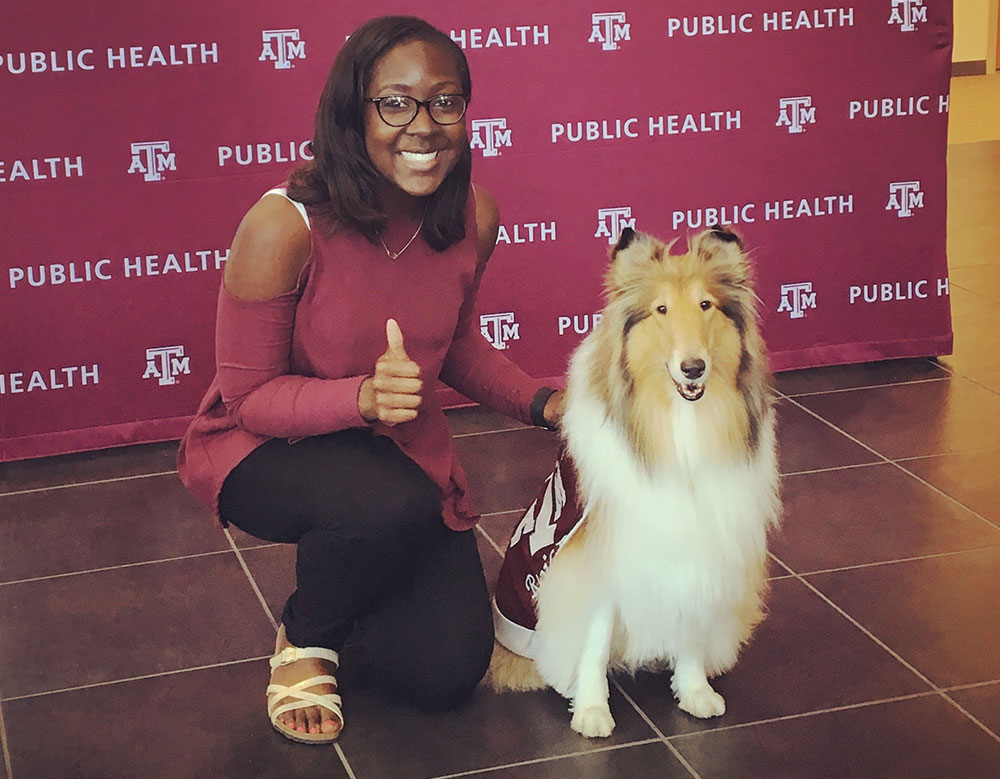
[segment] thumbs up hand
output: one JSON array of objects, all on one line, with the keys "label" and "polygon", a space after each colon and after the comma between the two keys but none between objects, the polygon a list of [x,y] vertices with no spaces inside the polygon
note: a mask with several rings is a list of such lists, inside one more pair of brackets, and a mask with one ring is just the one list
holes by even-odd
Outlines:
[{"label": "thumbs up hand", "polygon": [[391,426],[415,419],[422,401],[423,384],[420,378],[420,368],[406,353],[402,333],[396,320],[389,318],[386,323],[387,350],[377,359],[373,376],[365,380],[362,384],[358,402],[361,415],[369,422],[378,420],[384,424]]}]

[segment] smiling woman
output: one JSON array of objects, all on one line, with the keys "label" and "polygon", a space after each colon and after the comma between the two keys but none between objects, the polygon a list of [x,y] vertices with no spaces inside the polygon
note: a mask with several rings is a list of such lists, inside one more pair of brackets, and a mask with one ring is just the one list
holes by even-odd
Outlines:
[{"label": "smiling woman", "polygon": [[375,682],[424,710],[452,708],[466,699],[487,668],[493,645],[491,609],[472,527],[478,519],[468,502],[466,478],[453,453],[450,430],[433,388],[438,379],[469,398],[526,423],[553,425],[560,418],[561,395],[528,376],[482,338],[475,304],[479,283],[498,236],[499,214],[490,194],[470,185],[471,157],[465,119],[472,88],[464,54],[447,35],[412,16],[372,19],[353,33],[336,58],[318,106],[311,159],[295,171],[286,187],[270,191],[250,209],[236,232],[220,290],[216,342],[217,373],[181,446],[178,469],[185,484],[217,511],[219,519],[267,541],[297,544],[296,589],[284,607],[268,691],[268,716],[278,732],[298,742],[323,743],[336,739],[344,723],[335,676],[347,636],[360,643]]}]

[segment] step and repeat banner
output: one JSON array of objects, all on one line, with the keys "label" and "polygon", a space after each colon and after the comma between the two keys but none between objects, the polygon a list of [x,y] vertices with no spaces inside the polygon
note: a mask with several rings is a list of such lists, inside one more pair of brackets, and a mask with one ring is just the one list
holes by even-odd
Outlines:
[{"label": "step and repeat banner", "polygon": [[951,348],[946,250],[946,151],[952,12],[950,0],[868,0],[850,5],[778,0],[662,0],[509,2],[287,0],[135,4],[123,1],[6,0],[0,15],[0,326],[0,461],[180,436],[214,372],[214,316],[217,291],[235,227],[253,202],[308,157],[316,102],[335,54],[351,30],[373,14],[418,13],[451,35],[469,56],[475,90],[467,118],[476,181],[493,192],[503,215],[498,243],[480,295],[482,335],[535,376],[561,376],[569,353],[597,322],[608,249],[625,225],[671,239],[723,222],[741,232],[756,266],[764,327],[775,369],[947,353]]}]

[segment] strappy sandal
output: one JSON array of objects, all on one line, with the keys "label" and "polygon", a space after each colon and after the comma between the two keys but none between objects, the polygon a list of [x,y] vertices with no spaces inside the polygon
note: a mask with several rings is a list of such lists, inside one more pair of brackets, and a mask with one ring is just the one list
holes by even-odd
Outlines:
[{"label": "strappy sandal", "polygon": [[[342,697],[336,693],[314,693],[304,689],[321,684],[338,684],[332,675],[324,674],[305,679],[292,685],[269,684],[266,691],[268,714],[273,727],[287,738],[302,743],[316,744],[334,742],[342,731],[344,720],[341,708]],[[303,733],[290,728],[280,721],[279,717],[288,712],[311,707],[319,706],[331,711],[341,724],[341,729],[334,733]],[[300,648],[293,646],[286,646],[269,659],[270,666],[272,670],[304,658],[317,658],[327,660],[339,666],[339,656],[337,652],[325,648],[315,647]],[[294,699],[282,704],[277,703],[285,697]]]}]

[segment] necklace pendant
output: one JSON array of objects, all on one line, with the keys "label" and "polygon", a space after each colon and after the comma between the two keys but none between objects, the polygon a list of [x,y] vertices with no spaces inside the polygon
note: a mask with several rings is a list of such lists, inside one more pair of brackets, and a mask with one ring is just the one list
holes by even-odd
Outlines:
[{"label": "necklace pendant", "polygon": [[388,256],[391,261],[394,261],[399,257],[400,253],[392,251],[388,251]]}]

